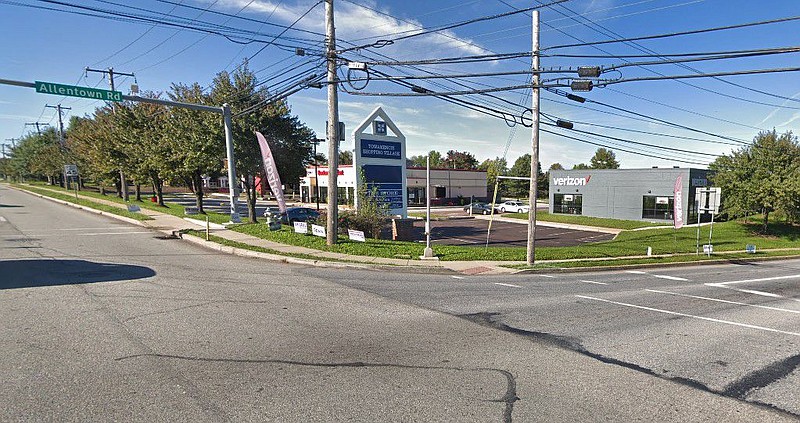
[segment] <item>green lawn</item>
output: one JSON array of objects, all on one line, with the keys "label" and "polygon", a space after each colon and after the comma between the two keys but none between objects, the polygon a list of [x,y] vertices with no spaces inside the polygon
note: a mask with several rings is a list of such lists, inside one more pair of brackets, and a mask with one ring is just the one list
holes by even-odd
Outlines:
[{"label": "green lawn", "polygon": [[[186,216],[185,212],[185,207],[179,204],[166,202],[164,207],[150,201],[149,197],[142,201],[135,201],[135,195],[130,195],[131,201],[128,203],[137,205],[141,208],[155,211],[180,217],[193,217],[201,220],[205,220],[205,215]],[[88,190],[79,191],[79,195],[89,197],[100,199],[117,203],[122,206],[126,204],[123,200],[115,195],[101,195],[100,193]],[[64,198],[64,200],[75,202],[74,191],[68,191],[59,186],[53,186],[42,183],[34,183],[30,185],[20,185],[26,189],[32,185],[38,185],[46,188],[45,192],[51,190],[71,194],[71,200]],[[209,212],[205,214],[209,217],[209,222],[222,224],[230,221],[230,215],[213,212]],[[112,209],[114,208],[110,206],[104,206]]]},{"label": "green lawn", "polygon": [[80,198],[76,199],[74,194],[70,194],[66,191],[62,192],[57,192],[47,189],[43,189],[33,186],[14,184],[26,190],[45,196],[79,205],[101,211],[142,221],[147,220],[152,220],[149,216],[139,213],[130,212],[126,209],[99,203],[93,201]]},{"label": "green lawn", "polygon": [[[572,247],[541,247],[536,249],[536,260],[557,260],[645,255],[648,245],[654,255],[696,253],[696,228],[683,228],[677,231],[668,228],[643,231],[622,231],[615,240]],[[375,240],[369,240],[365,243],[356,242],[340,237],[340,243],[333,246],[326,246],[325,239],[308,235],[295,234],[288,226],[279,231],[270,232],[264,224],[247,224],[234,227],[234,230],[281,243],[349,254],[395,258],[400,257],[416,259],[421,255],[424,247],[422,243]],[[714,223],[714,234],[713,241],[715,252],[743,252],[746,244],[755,244],[759,250],[782,248],[800,248],[800,227],[777,223],[771,224],[770,229],[774,235],[764,236],[758,233],[759,225],[734,222]],[[526,249],[522,247],[471,247],[434,245],[434,252],[443,260],[470,260],[525,261]],[[709,227],[701,227],[700,245],[707,243]]]},{"label": "green lawn", "polygon": [[[536,216],[538,221],[542,221],[590,226],[608,228],[625,229],[627,230],[647,227],[666,226],[671,226],[672,222],[657,223],[615,219],[590,217],[578,215],[560,214],[551,214],[547,211],[537,210]],[[501,215],[505,217],[528,220],[528,213],[507,213]]]}]

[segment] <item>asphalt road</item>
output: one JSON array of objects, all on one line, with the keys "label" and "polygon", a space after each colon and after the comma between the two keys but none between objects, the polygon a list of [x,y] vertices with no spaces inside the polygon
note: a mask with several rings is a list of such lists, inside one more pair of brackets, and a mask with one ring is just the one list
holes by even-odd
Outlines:
[{"label": "asphalt road", "polygon": [[[0,187],[0,399],[0,421],[471,421],[794,421],[790,404],[798,404],[796,363],[787,358],[797,353],[796,316],[788,312],[793,300],[705,286],[695,282],[659,279],[649,275],[623,273],[494,279],[310,268],[219,254],[130,225]],[[712,268],[712,281],[728,281],[728,275],[791,275],[798,272],[798,262],[755,268]],[[797,297],[795,280],[788,278],[770,282],[724,285]],[[720,296],[775,308],[766,309],[648,292],[643,288]],[[633,308],[622,303],[681,309],[682,313],[713,317],[714,321]],[[720,323],[715,320],[741,321],[750,327]],[[610,285],[578,282],[590,278]]]}]

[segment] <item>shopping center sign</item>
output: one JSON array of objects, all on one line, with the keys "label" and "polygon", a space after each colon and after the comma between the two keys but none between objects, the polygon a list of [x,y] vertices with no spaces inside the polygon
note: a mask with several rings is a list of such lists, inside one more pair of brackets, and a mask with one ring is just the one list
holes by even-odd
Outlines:
[{"label": "shopping center sign", "polygon": [[[378,201],[388,206],[390,214],[406,217],[407,208],[406,169],[405,163],[406,151],[405,137],[382,109],[378,106],[359,126],[354,133],[355,141],[354,163],[356,171],[356,190],[366,189],[368,195],[374,195]],[[356,205],[358,209],[360,195],[356,195]]]}]

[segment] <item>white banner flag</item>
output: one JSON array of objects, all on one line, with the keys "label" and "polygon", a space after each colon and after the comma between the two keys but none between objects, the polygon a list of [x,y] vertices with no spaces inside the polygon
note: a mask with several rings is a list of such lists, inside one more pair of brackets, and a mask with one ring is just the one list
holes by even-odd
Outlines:
[{"label": "white banner flag", "polygon": [[256,132],[257,137],[262,155],[265,172],[271,190],[273,194],[277,199],[279,208],[282,214],[286,212],[286,204],[280,179],[274,159],[266,139],[260,132]]}]

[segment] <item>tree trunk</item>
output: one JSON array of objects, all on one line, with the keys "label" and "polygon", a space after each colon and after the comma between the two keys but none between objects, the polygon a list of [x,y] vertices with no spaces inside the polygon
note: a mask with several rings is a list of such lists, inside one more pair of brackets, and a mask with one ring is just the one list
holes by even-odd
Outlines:
[{"label": "tree trunk", "polygon": [[164,207],[165,207],[163,196],[163,182],[157,174],[154,173],[150,175],[152,180],[155,196],[156,194],[158,205]]},{"label": "tree trunk", "polygon": [[250,223],[258,223],[256,214],[255,210],[255,206],[257,195],[257,190],[254,184],[254,178],[251,179],[250,175],[245,175],[244,180],[246,197],[247,199],[248,219]]},{"label": "tree trunk", "polygon": [[762,231],[765,234],[769,233],[768,232],[768,225],[769,209],[764,207],[764,211],[763,215],[764,215]]},{"label": "tree trunk", "polygon": [[107,193],[104,185],[101,184],[100,187],[100,192],[102,196],[105,196]]},{"label": "tree trunk", "polygon": [[119,179],[115,180],[115,184],[116,194],[118,198],[122,198],[123,197],[122,194],[121,183]]},{"label": "tree trunk", "polygon": [[137,181],[135,185],[135,187],[136,201],[140,202],[142,201],[141,194],[141,184]]},{"label": "tree trunk", "polygon": [[196,198],[196,206],[199,213],[205,213],[203,207],[203,200],[204,196],[202,176],[199,170],[195,170],[197,171],[193,172],[192,179],[193,190]]}]

